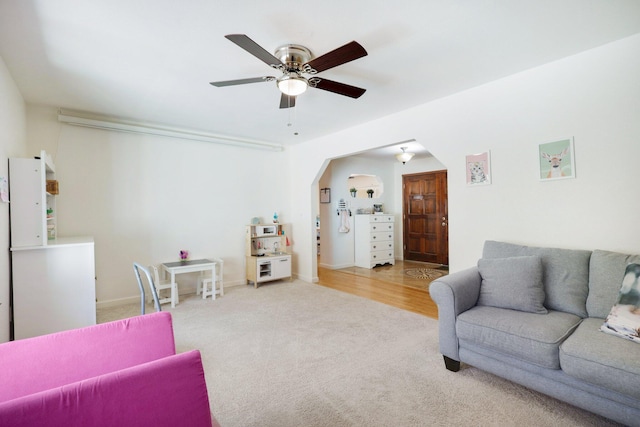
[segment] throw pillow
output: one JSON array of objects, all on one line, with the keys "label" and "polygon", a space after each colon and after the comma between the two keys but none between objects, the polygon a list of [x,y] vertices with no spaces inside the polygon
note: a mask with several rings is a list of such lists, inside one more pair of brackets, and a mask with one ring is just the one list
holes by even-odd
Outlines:
[{"label": "throw pillow", "polygon": [[625,338],[640,343],[640,264],[630,264],[625,268],[625,273],[619,293],[617,301],[606,318],[604,324],[600,327],[601,331]]},{"label": "throw pillow", "polygon": [[478,305],[483,305],[541,314],[547,314],[547,310],[544,306],[545,294],[543,282],[542,260],[536,256],[518,256],[518,257],[484,259],[478,260],[478,267],[482,280]]}]

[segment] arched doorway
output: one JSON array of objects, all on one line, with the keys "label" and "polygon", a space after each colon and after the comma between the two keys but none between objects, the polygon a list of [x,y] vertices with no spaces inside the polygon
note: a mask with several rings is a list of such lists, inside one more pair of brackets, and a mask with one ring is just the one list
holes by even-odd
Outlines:
[{"label": "arched doorway", "polygon": [[[385,212],[395,216],[396,233],[395,252],[396,259],[404,259],[403,218],[403,192],[402,175],[446,171],[446,167],[437,159],[430,155],[426,149],[420,145],[422,152],[404,165],[395,159],[395,151],[401,152],[399,148],[385,147],[325,161],[317,176],[314,205],[316,208],[313,213],[319,220],[320,230],[316,230],[314,220],[313,227],[314,244],[318,243],[315,237],[319,235],[320,250],[314,247],[313,271],[317,277],[318,266],[333,269],[338,269],[353,266],[353,233],[337,233],[340,225],[337,209],[341,199],[347,201],[347,208],[351,208],[352,215],[356,215],[359,208],[364,206],[360,201],[371,204],[383,204]],[[384,202],[374,199],[351,198],[347,178],[354,173],[370,173],[381,177],[384,184]],[[331,203],[319,203],[319,188],[331,188]],[[442,186],[446,190],[446,177]],[[362,165],[373,166],[366,170]],[[383,155],[374,152],[384,150]],[[350,221],[353,225],[354,218]]]}]

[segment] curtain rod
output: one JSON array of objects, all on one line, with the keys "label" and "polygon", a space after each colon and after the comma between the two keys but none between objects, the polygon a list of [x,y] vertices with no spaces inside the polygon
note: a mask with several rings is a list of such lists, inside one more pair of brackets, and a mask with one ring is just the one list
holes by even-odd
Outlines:
[{"label": "curtain rod", "polygon": [[281,145],[251,140],[230,137],[207,133],[175,128],[145,125],[120,121],[115,121],[82,117],[69,114],[65,114],[62,110],[58,110],[58,117],[59,122],[77,126],[130,133],[151,135],[207,142],[258,149],[273,151],[281,151],[285,148]]}]

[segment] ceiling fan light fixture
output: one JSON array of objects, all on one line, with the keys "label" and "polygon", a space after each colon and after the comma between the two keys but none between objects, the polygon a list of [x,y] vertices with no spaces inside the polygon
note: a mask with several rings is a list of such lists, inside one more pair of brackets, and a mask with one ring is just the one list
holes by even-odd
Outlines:
[{"label": "ceiling fan light fixture", "polygon": [[415,153],[406,152],[407,147],[401,147],[402,153],[396,155],[396,157],[398,161],[403,163],[404,164],[409,161],[414,157]]},{"label": "ceiling fan light fixture", "polygon": [[277,80],[277,86],[281,92],[288,96],[296,96],[301,94],[307,90],[308,86],[308,82],[305,78],[298,75],[290,74],[285,74]]}]

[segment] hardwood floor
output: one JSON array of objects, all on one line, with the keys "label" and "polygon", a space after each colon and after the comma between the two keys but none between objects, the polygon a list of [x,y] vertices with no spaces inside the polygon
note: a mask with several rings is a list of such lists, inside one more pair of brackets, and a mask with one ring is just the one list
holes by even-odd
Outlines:
[{"label": "hardwood floor", "polygon": [[387,268],[386,274],[392,271],[398,274],[387,274],[382,278],[372,275],[368,277],[341,270],[332,270],[319,267],[318,272],[319,280],[316,284],[349,293],[433,318],[437,318],[437,306],[429,296],[428,290],[403,285],[405,264],[401,261],[397,261],[395,266]]}]

